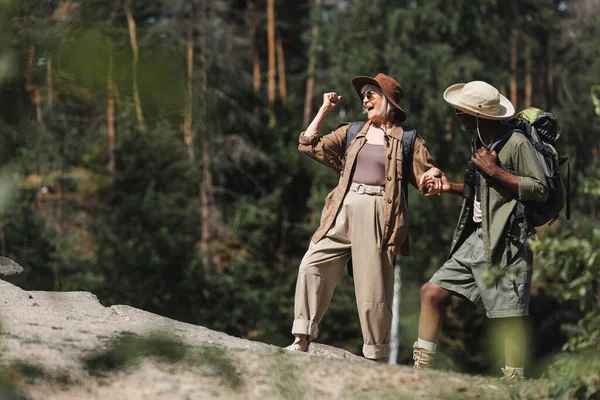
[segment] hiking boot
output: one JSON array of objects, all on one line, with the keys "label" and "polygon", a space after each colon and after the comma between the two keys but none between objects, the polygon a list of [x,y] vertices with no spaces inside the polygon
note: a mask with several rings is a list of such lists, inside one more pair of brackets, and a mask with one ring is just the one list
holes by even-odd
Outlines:
[{"label": "hiking boot", "polygon": [[414,367],[418,369],[430,369],[434,367],[435,363],[435,352],[431,352],[423,348],[419,348],[416,341],[413,346],[413,353]]},{"label": "hiking boot", "polygon": [[524,380],[524,376],[518,374],[518,373],[515,369],[511,368],[509,369],[505,368],[501,368],[502,374],[503,372],[503,377],[500,379],[503,381],[520,381]]}]

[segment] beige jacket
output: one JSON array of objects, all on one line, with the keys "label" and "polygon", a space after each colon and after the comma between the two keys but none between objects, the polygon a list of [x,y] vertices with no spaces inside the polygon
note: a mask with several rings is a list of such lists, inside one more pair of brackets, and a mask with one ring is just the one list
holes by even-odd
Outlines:
[{"label": "beige jacket", "polygon": [[[312,237],[312,241],[316,243],[322,239],[333,224],[343,202],[345,196],[352,181],[352,172],[358,153],[366,141],[366,133],[371,123],[367,121],[348,149],[345,164],[343,161],[348,124],[342,126],[325,136],[316,135],[311,138],[306,138],[303,131],[299,138],[299,150],[319,162],[333,169],[341,175],[337,187],[327,195],[319,227]],[[394,251],[406,256],[410,255],[408,239],[408,217],[402,194],[402,144],[403,128],[398,125],[388,132],[389,141],[386,145],[385,173],[386,177],[385,223],[383,235],[384,239],[382,251]],[[414,146],[412,174],[409,178],[409,182],[416,187],[423,174],[435,165],[421,137],[417,136]]]}]

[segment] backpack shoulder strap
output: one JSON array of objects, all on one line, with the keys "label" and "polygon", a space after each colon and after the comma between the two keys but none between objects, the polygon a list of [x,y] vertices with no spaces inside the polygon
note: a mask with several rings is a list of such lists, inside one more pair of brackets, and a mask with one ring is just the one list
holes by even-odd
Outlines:
[{"label": "backpack shoulder strap", "polygon": [[417,130],[408,128],[403,131],[402,146],[403,159],[402,164],[402,190],[404,198],[404,203],[408,212],[408,185],[412,171],[414,144],[417,134]]},{"label": "backpack shoulder strap", "polygon": [[346,135],[345,153],[346,153],[350,145],[356,137],[358,133],[363,127],[366,123],[365,121],[358,121],[356,122],[352,122],[349,127],[347,131]]},{"label": "backpack shoulder strap", "polygon": [[509,129],[508,131],[498,137],[493,141],[492,142],[488,148],[489,152],[492,153],[490,152],[496,151],[496,153],[499,153],[503,147],[508,141],[512,135],[513,132],[518,131],[516,132],[521,132],[521,130],[519,129]]}]

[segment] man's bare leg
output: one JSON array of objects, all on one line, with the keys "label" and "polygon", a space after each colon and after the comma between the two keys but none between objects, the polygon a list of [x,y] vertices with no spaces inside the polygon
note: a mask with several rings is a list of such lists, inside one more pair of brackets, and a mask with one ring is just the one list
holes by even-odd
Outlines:
[{"label": "man's bare leg", "polygon": [[445,307],[446,302],[453,296],[452,292],[428,282],[421,287],[421,308],[419,322],[418,337],[420,339],[435,343],[441,330]]},{"label": "man's bare leg", "polygon": [[504,335],[505,357],[505,362],[506,366],[503,371],[506,377],[513,379],[522,379],[524,375],[524,371],[526,348],[526,331],[522,317],[515,317],[511,318],[503,318],[502,322]]},{"label": "man's bare leg", "polygon": [[413,354],[414,366],[417,368],[432,368],[435,363],[435,359],[436,343],[442,324],[446,302],[452,297],[453,293],[432,283],[428,282],[421,287],[421,308],[419,322],[418,339],[413,347],[414,351]]}]

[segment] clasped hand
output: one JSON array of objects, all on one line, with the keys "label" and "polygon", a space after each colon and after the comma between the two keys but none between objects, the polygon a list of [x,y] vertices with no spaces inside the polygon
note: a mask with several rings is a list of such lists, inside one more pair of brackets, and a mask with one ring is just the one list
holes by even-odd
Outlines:
[{"label": "clasped hand", "polygon": [[435,167],[430,169],[422,176],[418,186],[421,191],[427,196],[439,195],[443,192],[448,191],[450,187],[450,183],[443,172],[437,168]]}]

